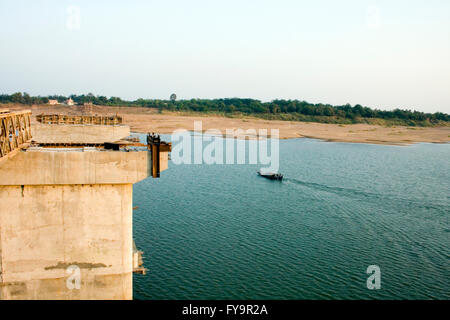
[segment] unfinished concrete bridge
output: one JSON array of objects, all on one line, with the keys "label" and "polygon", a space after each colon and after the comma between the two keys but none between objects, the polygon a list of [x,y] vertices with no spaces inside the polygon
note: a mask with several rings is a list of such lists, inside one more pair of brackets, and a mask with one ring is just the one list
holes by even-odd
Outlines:
[{"label": "unfinished concrete bridge", "polygon": [[30,126],[31,111],[16,112],[0,111],[0,299],[132,299],[132,273],[145,271],[139,251],[135,248],[132,236],[132,185],[150,176],[156,177],[168,167],[168,156],[171,146],[150,134],[145,145],[124,139],[130,135],[130,128],[122,124],[118,117],[72,116],[43,115],[38,117],[39,124]]}]

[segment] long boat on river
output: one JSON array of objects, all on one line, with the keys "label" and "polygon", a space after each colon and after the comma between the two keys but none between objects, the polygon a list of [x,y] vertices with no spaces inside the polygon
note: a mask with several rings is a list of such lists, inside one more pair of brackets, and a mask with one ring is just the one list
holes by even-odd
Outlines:
[{"label": "long boat on river", "polygon": [[282,181],[283,177],[283,175],[279,173],[264,173],[260,171],[257,171],[258,175],[267,179],[274,180]]}]

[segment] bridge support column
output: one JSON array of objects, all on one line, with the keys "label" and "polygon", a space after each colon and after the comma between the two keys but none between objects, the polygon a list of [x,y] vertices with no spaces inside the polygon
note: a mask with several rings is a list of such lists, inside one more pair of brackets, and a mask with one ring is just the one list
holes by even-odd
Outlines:
[{"label": "bridge support column", "polygon": [[132,184],[148,177],[151,173],[151,159],[148,151],[109,151],[92,148],[36,148],[32,147],[3,162],[0,167],[0,299],[132,299],[133,246],[132,233]]}]

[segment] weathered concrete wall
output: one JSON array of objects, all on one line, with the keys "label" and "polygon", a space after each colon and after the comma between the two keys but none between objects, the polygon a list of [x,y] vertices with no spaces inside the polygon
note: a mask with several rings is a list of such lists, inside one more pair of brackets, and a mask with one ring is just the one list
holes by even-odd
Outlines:
[{"label": "weathered concrete wall", "polygon": [[[126,152],[118,151],[114,152],[110,151],[87,151],[91,149],[55,149],[51,148],[47,149],[40,148],[34,149],[31,148],[27,150],[19,152],[16,156],[3,162],[0,168],[1,185],[22,185],[63,184],[113,184],[135,183],[148,177],[151,171],[151,158],[147,151]],[[166,160],[161,162],[165,162],[167,168],[167,155]]]},{"label": "weathered concrete wall", "polygon": [[[3,162],[0,166],[0,249],[0,299],[132,299],[133,246],[132,241],[132,184],[148,177],[151,167],[151,157],[147,151],[128,152],[118,151],[99,151],[95,149],[52,149],[30,148]],[[78,266],[81,271],[81,289],[70,289],[67,285],[67,268],[72,265]],[[161,155],[161,170],[167,168],[167,152]]]},{"label": "weathered concrete wall", "polygon": [[[160,170],[161,172],[168,169],[168,164],[169,152],[160,152]],[[151,169],[150,165],[149,168]]]},{"label": "weathered concrete wall", "polygon": [[129,126],[123,125],[77,125],[69,124],[71,125],[57,124],[52,125],[50,124],[37,124],[32,126],[32,133],[33,141],[41,143],[95,143],[114,142],[129,136],[130,134],[130,130]]},{"label": "weathered concrete wall", "polygon": [[[86,184],[135,183],[144,179],[151,175],[151,158],[148,151],[134,151],[130,152],[92,151],[88,148],[56,149],[31,148],[20,152],[11,159],[4,161],[0,167],[0,185],[31,185],[54,184]],[[160,152],[160,171],[168,169],[168,152]]]},{"label": "weathered concrete wall", "polygon": [[[2,257],[2,274],[1,295],[3,299],[132,299],[132,184],[124,185],[73,185],[51,186],[0,186],[0,203],[7,204],[7,210],[1,210],[0,218]],[[66,282],[69,275],[66,270],[69,265],[77,265],[81,271],[81,289],[69,289]]]}]

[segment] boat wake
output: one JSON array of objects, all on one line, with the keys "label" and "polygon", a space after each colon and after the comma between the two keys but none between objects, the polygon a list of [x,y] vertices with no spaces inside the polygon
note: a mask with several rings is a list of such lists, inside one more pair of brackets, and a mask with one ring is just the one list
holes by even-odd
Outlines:
[{"label": "boat wake", "polygon": [[285,178],[284,181],[290,183],[306,187],[312,189],[329,193],[344,197],[347,197],[364,201],[369,201],[392,206],[400,206],[404,208],[412,207],[416,208],[420,208],[428,210],[436,210],[444,213],[449,211],[450,207],[447,205],[442,205],[434,203],[426,203],[426,202],[413,199],[402,198],[391,195],[373,193],[347,188],[331,186],[289,178]]}]

